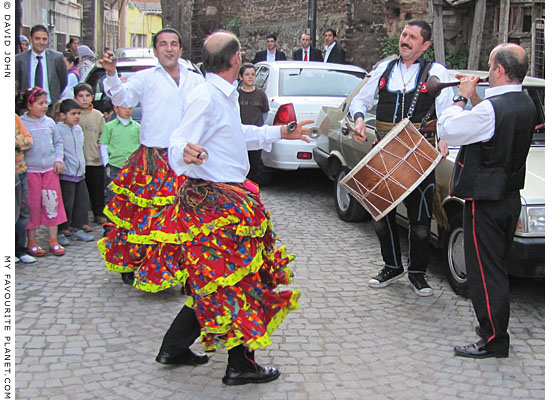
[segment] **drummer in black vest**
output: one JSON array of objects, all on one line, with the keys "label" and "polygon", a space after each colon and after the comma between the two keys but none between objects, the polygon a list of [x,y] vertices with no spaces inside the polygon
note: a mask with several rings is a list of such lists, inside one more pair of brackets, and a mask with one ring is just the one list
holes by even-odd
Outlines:
[{"label": "drummer in black vest", "polygon": [[[509,353],[509,335],[507,331],[510,314],[508,280],[506,261],[511,248],[521,208],[519,191],[524,187],[526,160],[537,121],[537,113],[533,100],[522,90],[522,82],[528,68],[528,59],[523,48],[515,44],[500,44],[491,51],[489,62],[489,85],[483,101],[476,93],[477,77],[462,78],[454,104],[444,112],[438,122],[438,132],[449,144],[462,146],[456,160],[450,187],[451,194],[465,200],[463,216],[465,261],[469,285],[469,293],[479,324],[475,331],[481,337],[476,343],[466,346],[457,346],[453,349],[457,355],[472,358],[507,357]],[[464,110],[469,98],[474,107],[470,111]]]},{"label": "drummer in black vest", "polygon": [[[429,123],[445,109],[452,105],[453,89],[447,88],[435,99],[428,94],[425,83],[430,75],[436,75],[443,83],[450,80],[449,73],[443,65],[425,61],[423,55],[430,45],[431,33],[431,26],[422,20],[409,20],[404,28],[399,39],[399,58],[381,63],[372,73],[370,78],[353,100],[350,107],[350,112],[355,121],[356,141],[363,143],[366,139],[364,116],[371,107],[377,94],[379,98],[376,113],[376,129],[381,137],[403,119],[408,117],[418,128],[421,124],[435,126],[435,122]],[[398,229],[396,221],[396,208],[375,224],[375,229],[381,245],[381,250],[385,266],[368,283],[369,287],[377,288],[386,287],[403,276],[408,270],[408,278],[416,293],[421,296],[431,296],[433,292],[425,277],[429,259],[432,204],[435,186],[435,173],[431,172],[404,201],[407,211],[409,223],[409,249],[408,268],[406,272],[402,263]],[[448,151],[445,142],[439,141],[438,146],[445,157]],[[435,144],[435,132],[423,134]]]}]

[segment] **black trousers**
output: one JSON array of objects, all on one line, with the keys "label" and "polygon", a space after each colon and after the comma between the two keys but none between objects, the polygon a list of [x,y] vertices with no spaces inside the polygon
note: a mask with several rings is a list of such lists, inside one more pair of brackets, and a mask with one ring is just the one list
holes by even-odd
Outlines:
[{"label": "black trousers", "polygon": [[67,217],[67,221],[59,225],[59,230],[66,230],[70,226],[79,229],[88,222],[89,196],[85,181],[75,182],[60,179],[61,192],[65,210]]},{"label": "black trousers", "polygon": [[[409,249],[408,272],[425,273],[429,262],[430,240],[430,230],[432,211],[432,205],[435,183],[435,173],[433,170],[416,189],[405,198],[404,203],[406,207],[409,224]],[[396,220],[396,207],[379,221],[374,224],[376,233],[380,241],[382,257],[386,266],[398,268],[402,266],[399,232]]]},{"label": "black trousers", "polygon": [[499,201],[489,201],[467,200],[464,207],[464,242],[466,269],[469,285],[469,293],[480,327],[481,334],[488,350],[495,351],[507,351],[509,347],[509,335],[507,331],[508,327],[510,311],[509,298],[509,284],[506,266],[506,261],[512,246],[515,231],[521,208],[519,192],[513,194],[509,194]]},{"label": "black trousers", "polygon": [[116,167],[110,164],[109,163],[105,169],[105,183],[104,200],[107,205],[111,199],[116,195],[109,187],[110,183],[119,177],[121,170],[121,168]]},{"label": "black trousers", "polygon": [[105,182],[105,170],[103,166],[86,166],[86,183],[88,190],[92,210],[95,217],[103,215],[103,211],[105,204],[104,200]]},{"label": "black trousers", "polygon": [[166,352],[172,354],[182,353],[187,348],[191,346],[200,335],[200,325],[196,317],[194,310],[184,305],[173,321],[165,335],[161,346],[160,351]]},{"label": "black trousers", "polygon": [[[166,352],[172,354],[177,354],[182,352],[192,345],[199,336],[201,331],[199,322],[193,309],[184,305],[173,321],[170,327],[164,336],[162,344],[160,348],[160,352]],[[257,367],[254,361],[254,352],[249,350],[244,346],[240,345],[233,348],[228,351],[228,364],[241,371],[256,371]]]},{"label": "black trousers", "polygon": [[247,178],[258,184],[260,184],[261,169],[265,168],[261,158],[262,150],[255,150],[253,151],[248,151],[249,162],[250,164],[250,169]]}]

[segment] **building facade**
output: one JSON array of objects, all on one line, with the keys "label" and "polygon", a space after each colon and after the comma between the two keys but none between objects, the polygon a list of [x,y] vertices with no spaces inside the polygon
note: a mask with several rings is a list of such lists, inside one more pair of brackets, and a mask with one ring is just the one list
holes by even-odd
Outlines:
[{"label": "building facade", "polygon": [[152,37],[162,28],[161,5],[159,0],[153,0],[149,1],[129,1],[126,11],[126,21],[125,32],[126,38],[125,47],[152,47]]},{"label": "building facade", "polygon": [[81,42],[89,46],[95,53],[100,54],[105,47],[113,49],[118,47],[119,39],[119,8],[125,0],[79,0],[83,7],[82,38]]},{"label": "building facade", "polygon": [[30,31],[33,26],[39,24],[44,25],[49,31],[49,47],[58,51],[64,51],[66,45],[71,37],[81,37],[82,23],[82,5],[76,0],[22,0],[22,7],[21,33],[30,39]]}]

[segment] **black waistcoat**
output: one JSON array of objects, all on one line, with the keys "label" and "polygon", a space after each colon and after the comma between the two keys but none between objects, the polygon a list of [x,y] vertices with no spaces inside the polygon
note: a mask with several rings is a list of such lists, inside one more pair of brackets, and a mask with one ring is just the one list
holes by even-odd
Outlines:
[{"label": "black waistcoat", "polygon": [[[388,82],[391,73],[399,58],[390,62],[382,77],[379,79],[378,90],[379,100],[376,111],[376,119],[383,122],[397,123],[401,121],[402,117],[402,91],[392,92],[388,90]],[[411,122],[420,122],[427,113],[435,101],[433,97],[428,94],[425,82],[424,82],[412,117],[410,118]],[[405,93],[404,105],[404,116],[406,117],[414,96],[415,90]],[[425,61],[423,57],[418,58],[420,65],[419,73],[416,78],[416,84],[415,89],[418,86],[419,80],[425,68],[430,68],[432,64]]]},{"label": "black waistcoat", "polygon": [[534,129],[537,123],[537,113],[534,103],[528,95],[522,92],[510,92],[487,99],[492,103],[495,115],[495,135],[488,141],[462,146],[456,160],[451,180],[450,193],[461,198],[479,200],[499,200],[507,193],[516,192],[524,187],[525,173],[525,163],[530,146]]}]

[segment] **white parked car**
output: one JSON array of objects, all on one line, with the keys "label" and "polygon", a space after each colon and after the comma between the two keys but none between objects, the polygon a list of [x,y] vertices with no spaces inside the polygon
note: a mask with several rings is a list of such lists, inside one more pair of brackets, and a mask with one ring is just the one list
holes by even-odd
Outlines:
[{"label": "white parked car", "polygon": [[[286,61],[277,62],[261,62],[256,65],[257,69],[255,85],[265,91],[268,98],[270,109],[265,121],[266,125],[286,124],[293,121],[312,120],[316,122],[319,113],[323,106],[338,107],[344,100],[360,83],[366,75],[366,71],[358,66],[316,62]],[[270,152],[263,151],[261,156],[264,166],[264,170],[260,171],[261,184],[266,184],[270,182],[274,169],[289,170],[294,170],[302,168],[319,168],[313,157],[313,149],[317,144],[317,140],[327,140],[323,137],[316,140],[311,138],[310,144],[300,140],[281,140],[273,144]]]}]

